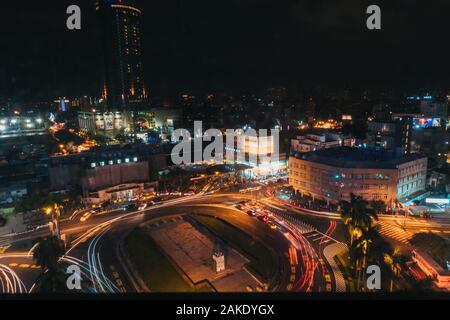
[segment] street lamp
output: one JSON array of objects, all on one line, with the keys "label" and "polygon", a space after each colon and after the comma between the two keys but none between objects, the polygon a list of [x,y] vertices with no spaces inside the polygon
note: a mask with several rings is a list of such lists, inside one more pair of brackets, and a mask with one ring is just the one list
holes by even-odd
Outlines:
[{"label": "street lamp", "polygon": [[63,209],[63,206],[55,203],[55,204],[44,209],[45,214],[49,216],[51,215],[51,225],[49,225],[51,231],[53,235],[58,237],[58,239],[62,239],[61,238],[59,227],[59,218],[61,214],[61,210]]}]

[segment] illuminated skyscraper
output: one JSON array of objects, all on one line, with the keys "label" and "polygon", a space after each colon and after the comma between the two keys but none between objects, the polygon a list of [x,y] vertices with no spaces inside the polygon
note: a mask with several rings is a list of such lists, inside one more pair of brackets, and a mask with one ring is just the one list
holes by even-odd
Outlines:
[{"label": "illuminated skyscraper", "polygon": [[105,78],[103,94],[107,101],[109,111],[129,111],[141,106],[146,101],[147,97],[144,81],[143,72],[141,34],[141,10],[130,1],[122,0],[98,0],[96,5],[97,15],[99,20],[105,67]]}]

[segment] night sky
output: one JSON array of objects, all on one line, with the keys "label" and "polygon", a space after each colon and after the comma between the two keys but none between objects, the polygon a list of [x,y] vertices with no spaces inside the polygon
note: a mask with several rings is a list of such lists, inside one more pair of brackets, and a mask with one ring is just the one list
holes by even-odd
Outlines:
[{"label": "night sky", "polygon": [[[286,86],[293,89],[321,86],[338,87],[360,85],[381,87],[386,89],[438,88],[450,88],[450,0],[400,0],[378,1],[352,0],[137,0],[143,10],[144,65],[147,85],[152,96],[172,96],[181,92],[191,92],[198,95],[219,90],[234,93],[259,92],[268,86]],[[99,95],[102,77],[101,72],[102,62],[96,34],[94,0],[26,1],[3,1],[0,16],[0,96],[25,101],[45,100],[56,96]],[[369,4],[379,4],[382,9],[382,31],[370,31],[366,29],[366,9]],[[71,4],[81,5],[83,17],[81,31],[66,30],[66,7]]]}]

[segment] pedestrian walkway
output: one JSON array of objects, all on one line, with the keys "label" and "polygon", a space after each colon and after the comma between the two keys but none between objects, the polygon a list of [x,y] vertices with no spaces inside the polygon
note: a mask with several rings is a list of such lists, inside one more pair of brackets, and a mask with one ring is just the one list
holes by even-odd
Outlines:
[{"label": "pedestrian walkway", "polygon": [[334,258],[335,256],[340,254],[348,249],[347,245],[338,242],[330,245],[326,247],[323,251],[324,256],[327,261],[331,267],[334,276],[335,282],[335,292],[346,292],[346,285],[344,277]]},{"label": "pedestrian walkway", "polygon": [[409,244],[409,240],[410,240],[412,235],[411,233],[406,231],[402,228],[399,226],[394,225],[386,222],[381,221],[376,225],[376,229],[380,234],[380,235],[393,239],[397,241],[405,244]]}]

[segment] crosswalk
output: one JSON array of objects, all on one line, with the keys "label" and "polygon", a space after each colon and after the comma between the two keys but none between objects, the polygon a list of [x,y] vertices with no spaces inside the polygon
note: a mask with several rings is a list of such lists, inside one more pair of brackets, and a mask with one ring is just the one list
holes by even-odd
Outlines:
[{"label": "crosswalk", "polygon": [[330,238],[324,238],[324,236],[323,234],[316,231],[311,231],[313,232],[305,233],[304,232],[305,237],[311,242],[319,242],[322,244],[326,244],[332,241]]},{"label": "crosswalk", "polygon": [[399,226],[384,222],[379,222],[376,227],[376,229],[380,234],[384,236],[395,240],[401,243],[408,244],[409,244],[409,240],[411,239],[412,235],[411,233],[406,231],[402,228]]},{"label": "crosswalk", "polygon": [[318,234],[317,229],[310,225],[302,221],[298,218],[288,214],[282,212],[278,212],[277,215],[288,221],[297,227],[297,229],[300,233],[305,234],[315,232]]}]

